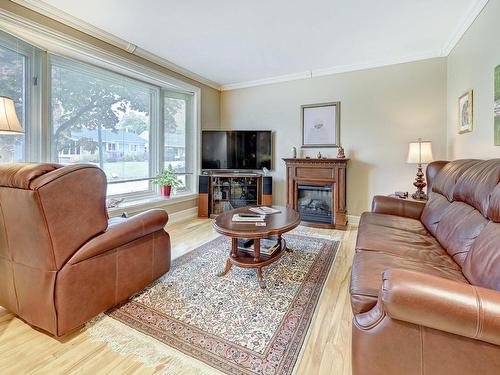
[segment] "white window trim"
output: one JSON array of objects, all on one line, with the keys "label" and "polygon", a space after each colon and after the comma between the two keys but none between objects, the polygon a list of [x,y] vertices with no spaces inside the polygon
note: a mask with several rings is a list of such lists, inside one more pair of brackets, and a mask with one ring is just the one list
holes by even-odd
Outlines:
[{"label": "white window trim", "polygon": [[25,145],[24,156],[26,160],[39,160],[42,144],[38,141],[41,137],[39,133],[42,127],[41,122],[41,105],[40,101],[42,89],[42,85],[39,81],[35,86],[34,77],[40,77],[40,68],[43,62],[41,55],[43,52],[33,45],[22,40],[18,43],[15,36],[11,36],[7,34],[7,36],[0,35],[0,43],[7,48],[20,54],[26,57],[28,62],[25,73],[27,75],[24,89],[25,91],[25,130],[24,139]]},{"label": "white window trim", "polygon": [[[193,175],[200,174],[201,118],[201,88],[160,72],[155,69],[146,66],[70,36],[39,24],[4,9],[0,9],[0,26],[9,33],[47,52],[93,65],[167,89],[184,92],[193,95],[192,116],[195,129],[193,133],[195,137],[192,142],[193,148]],[[43,103],[34,103],[36,107],[32,113],[40,113],[41,123],[37,128],[41,131],[37,138],[41,140],[39,145],[30,144],[30,153],[32,160],[45,161],[50,161],[50,139],[48,93],[48,83],[43,82],[44,95],[41,95]],[[42,70],[47,74],[47,58],[40,65]],[[197,183],[193,180],[192,195],[196,194],[198,190]],[[159,170],[160,166],[152,164],[155,171]],[[176,200],[174,196],[168,201],[174,203]],[[43,86],[40,81],[38,86],[41,91]],[[150,149],[150,153],[157,151]]]}]

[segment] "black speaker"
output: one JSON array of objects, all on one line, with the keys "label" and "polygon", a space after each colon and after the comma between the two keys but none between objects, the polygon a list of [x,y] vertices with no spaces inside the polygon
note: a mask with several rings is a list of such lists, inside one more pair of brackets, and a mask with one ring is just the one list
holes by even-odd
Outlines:
[{"label": "black speaker", "polygon": [[270,176],[263,176],[263,195],[272,195],[272,177]]},{"label": "black speaker", "polygon": [[204,175],[200,175],[199,178],[199,194],[208,194],[209,190],[209,176]]}]

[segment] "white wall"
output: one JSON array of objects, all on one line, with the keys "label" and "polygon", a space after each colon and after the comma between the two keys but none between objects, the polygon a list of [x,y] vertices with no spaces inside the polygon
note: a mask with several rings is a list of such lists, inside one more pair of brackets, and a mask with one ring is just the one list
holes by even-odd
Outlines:
[{"label": "white wall", "polygon": [[[370,207],[372,196],[376,194],[386,194],[396,191],[413,191],[412,181],[416,172],[416,166],[406,164],[408,143],[420,137],[433,141],[435,159],[445,159],[446,153],[446,59],[440,58],[366,70],[229,91],[221,93],[221,129],[269,129],[274,131],[274,202],[282,205],[285,201],[285,172],[282,158],[290,156],[290,150],[293,145],[300,149],[301,141],[300,105],[336,101],[341,101],[341,143],[345,147],[347,157],[351,158],[348,169],[347,194],[349,215],[359,215]],[[324,155],[335,158],[337,149],[320,149]],[[306,156],[315,156],[318,149],[306,149]]]},{"label": "white wall", "polygon": [[[481,13],[448,57],[448,76],[447,83],[448,100],[447,104],[448,112],[448,153],[449,159],[466,158],[491,158],[500,157],[500,146],[494,146],[494,121],[493,112],[494,90],[494,68],[500,64],[500,0],[490,0]],[[473,92],[473,132],[462,134],[457,133],[458,119],[458,98],[471,88]]]}]

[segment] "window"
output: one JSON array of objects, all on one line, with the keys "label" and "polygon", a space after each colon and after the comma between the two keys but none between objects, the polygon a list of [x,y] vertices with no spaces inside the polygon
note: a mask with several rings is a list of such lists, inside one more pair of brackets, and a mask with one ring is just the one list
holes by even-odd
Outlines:
[{"label": "window", "polygon": [[[160,188],[150,182],[159,171],[171,165],[185,185],[176,192],[182,194],[194,191],[193,172],[197,170],[196,157],[197,131],[200,89],[135,62],[117,58],[98,49],[76,42],[64,35],[54,42],[53,34],[39,29],[22,32],[23,23],[17,30],[28,40],[32,37],[31,31],[37,31],[36,43],[60,55],[53,55],[32,46],[0,30],[0,94],[13,98],[19,118],[25,131],[24,135],[0,135],[0,162],[30,161],[37,162],[48,161],[66,164],[91,163],[103,169],[108,179],[108,195],[124,195],[131,199],[142,199],[144,195],[153,194]],[[47,118],[41,115],[48,112]],[[61,57],[67,55],[73,58]]]},{"label": "window", "polygon": [[184,187],[178,190],[191,191],[193,183],[192,176],[194,156],[193,131],[194,128],[192,118],[192,95],[168,91],[163,92],[164,109],[163,113],[164,123],[164,168],[171,166],[175,170]]},{"label": "window", "polygon": [[115,151],[117,150],[116,143],[106,143],[107,152],[108,151]]},{"label": "window", "polygon": [[[26,130],[31,83],[30,65],[31,55],[33,52],[33,48],[25,43],[12,37],[7,34],[0,32],[0,95],[9,97],[14,100],[17,114],[22,127]],[[26,134],[18,135],[0,134],[0,162],[4,163],[13,162],[17,162],[27,160],[26,155]]]},{"label": "window", "polygon": [[[152,100],[158,90],[154,87],[104,70],[66,59],[51,57],[50,61],[51,83],[51,101],[52,147],[58,162],[65,163],[93,163],[103,169],[108,179],[108,194],[111,195],[149,191],[152,166],[148,148],[150,140]],[[131,153],[128,145],[132,143],[141,145],[142,153]],[[64,152],[69,147],[69,153]]]}]

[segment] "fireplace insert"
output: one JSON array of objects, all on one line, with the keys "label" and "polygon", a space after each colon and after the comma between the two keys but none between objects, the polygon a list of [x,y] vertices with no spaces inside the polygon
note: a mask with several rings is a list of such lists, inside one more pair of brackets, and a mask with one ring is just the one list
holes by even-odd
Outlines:
[{"label": "fireplace insert", "polygon": [[299,184],[297,187],[297,207],[304,221],[332,224],[333,220],[332,213],[333,213],[332,206],[333,199],[332,198],[332,185],[323,185]]}]

